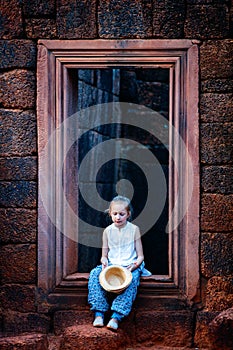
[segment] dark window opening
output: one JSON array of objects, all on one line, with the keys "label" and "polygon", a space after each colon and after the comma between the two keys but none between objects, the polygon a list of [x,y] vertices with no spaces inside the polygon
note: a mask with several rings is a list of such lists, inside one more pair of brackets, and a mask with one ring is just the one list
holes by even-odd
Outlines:
[{"label": "dark window opening", "polygon": [[[116,102],[127,102],[142,105],[160,113],[169,120],[169,68],[120,68],[96,69],[70,69],[69,74],[72,80],[73,92],[77,94],[74,109],[81,110],[101,103]],[[121,124],[106,125],[87,131],[73,147],[74,161],[80,164],[87,153],[98,144],[109,139],[119,138],[133,140],[147,148],[158,161],[162,168],[168,185],[169,150],[157,139],[144,130],[125,124],[123,119]],[[117,185],[120,180],[125,179],[131,183],[134,190],[132,198],[132,204],[134,211],[132,219],[136,218],[143,209],[147,200],[148,190],[147,180],[141,168],[129,160],[119,158],[109,161],[100,168],[97,174],[96,183],[97,190],[100,196],[109,202],[112,198],[118,194]],[[168,220],[168,197],[164,208],[159,218],[151,229],[146,233],[142,237],[146,266],[155,275],[169,275],[168,235],[165,231]],[[87,204],[80,191],[76,192],[78,207],[78,214],[81,219],[93,225],[104,228],[112,222],[104,212],[96,211]],[[101,249],[84,245],[79,242],[78,247],[78,272],[88,272],[100,262]],[[88,187],[88,179],[79,179],[79,185]],[[78,165],[73,164],[72,168],[78,170]],[[131,152],[137,152],[138,145]],[[155,178],[153,186],[157,186]],[[75,190],[71,189],[74,197]],[[126,195],[128,193],[120,193]]]}]

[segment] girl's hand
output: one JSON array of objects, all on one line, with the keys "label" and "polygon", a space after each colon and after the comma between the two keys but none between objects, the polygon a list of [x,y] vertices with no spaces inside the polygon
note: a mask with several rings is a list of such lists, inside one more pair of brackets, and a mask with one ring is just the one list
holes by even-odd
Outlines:
[{"label": "girl's hand", "polygon": [[102,270],[103,269],[105,269],[108,265],[108,259],[105,257],[101,257]]},{"label": "girl's hand", "polygon": [[133,263],[127,266],[127,268],[128,270],[132,272],[132,271],[136,270],[138,266],[135,264]]}]

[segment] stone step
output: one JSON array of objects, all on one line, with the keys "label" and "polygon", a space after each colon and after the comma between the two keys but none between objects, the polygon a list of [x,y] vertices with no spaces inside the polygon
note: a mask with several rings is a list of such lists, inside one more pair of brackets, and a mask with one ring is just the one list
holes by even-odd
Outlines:
[{"label": "stone step", "polygon": [[24,334],[24,335],[5,337],[0,338],[0,349],[3,350],[46,350],[48,349],[48,345],[47,336],[44,334]]},{"label": "stone step", "polygon": [[[141,346],[149,348],[156,344],[159,346],[182,349],[183,348],[191,348],[192,342],[192,332],[194,324],[192,312],[184,310],[172,311],[167,312],[163,311],[157,311],[133,312],[121,322],[118,331],[124,339],[129,339],[127,345],[131,346],[137,344],[141,344]],[[86,310],[68,310],[70,311],[65,310],[61,311],[55,312],[54,319],[54,334],[62,336],[67,333],[67,329],[70,327],[77,327],[82,326],[88,330],[88,337],[95,336],[92,324],[93,320],[93,313]],[[105,323],[109,321],[110,314],[105,314]],[[110,332],[105,328],[100,331],[104,334]],[[73,328],[78,331],[79,328]]]},{"label": "stone step", "polygon": [[137,344],[137,345],[133,344],[134,340],[127,336],[124,330],[120,329],[116,332],[111,331],[105,327],[101,328],[96,328],[91,325],[74,325],[66,328],[61,338],[62,339],[58,350],[188,350],[186,349],[195,350],[207,350],[205,349],[192,348],[184,347],[171,347],[155,345],[146,346]]},{"label": "stone step", "polygon": [[76,325],[65,329],[63,335],[57,336],[51,334],[47,336],[44,334],[26,334],[18,336],[4,337],[0,338],[0,349],[3,350],[77,350],[118,350],[189,350],[209,350],[202,348],[172,347],[154,345],[148,346],[138,345],[132,345],[132,339],[126,338],[124,331],[119,329],[117,332],[113,332],[105,328],[95,328],[89,325]]},{"label": "stone step", "polygon": [[62,339],[61,350],[125,350],[130,347],[130,340],[124,333],[120,328],[116,333],[104,327],[102,328],[96,328],[91,325],[77,325],[66,328],[63,334]]}]

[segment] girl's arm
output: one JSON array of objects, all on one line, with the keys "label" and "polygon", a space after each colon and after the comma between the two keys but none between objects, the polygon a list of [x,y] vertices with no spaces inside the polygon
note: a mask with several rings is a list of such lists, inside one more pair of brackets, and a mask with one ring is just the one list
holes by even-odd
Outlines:
[{"label": "girl's arm", "polygon": [[102,264],[102,269],[106,268],[108,265],[108,242],[106,230],[104,230],[103,235],[102,252],[101,262]]},{"label": "girl's arm", "polygon": [[137,254],[137,259],[134,263],[127,267],[130,269],[130,271],[134,271],[135,269],[139,267],[144,260],[143,248],[142,245],[140,233],[139,228],[136,229],[135,243],[135,247]]},{"label": "girl's arm", "polygon": [[143,248],[142,245],[141,238],[137,239],[135,242],[135,246],[137,254],[137,258],[135,266],[137,263],[137,267],[141,265],[141,264],[144,260]]}]

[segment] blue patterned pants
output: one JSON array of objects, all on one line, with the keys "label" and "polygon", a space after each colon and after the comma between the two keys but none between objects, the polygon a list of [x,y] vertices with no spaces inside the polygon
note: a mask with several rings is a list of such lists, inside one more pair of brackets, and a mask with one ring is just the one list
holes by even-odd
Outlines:
[{"label": "blue patterned pants", "polygon": [[[91,310],[95,311],[99,311],[103,313],[110,309],[109,299],[109,293],[105,291],[102,287],[99,282],[99,275],[102,270],[102,265],[99,265],[91,271],[88,284],[88,302],[91,306]],[[140,269],[137,269],[132,272],[132,281],[130,285],[120,294],[116,294],[116,296],[112,302],[111,306],[111,310],[117,312],[123,316],[127,316],[130,312],[132,308],[132,305],[136,297],[137,293],[137,288],[139,284],[141,272]]]}]

